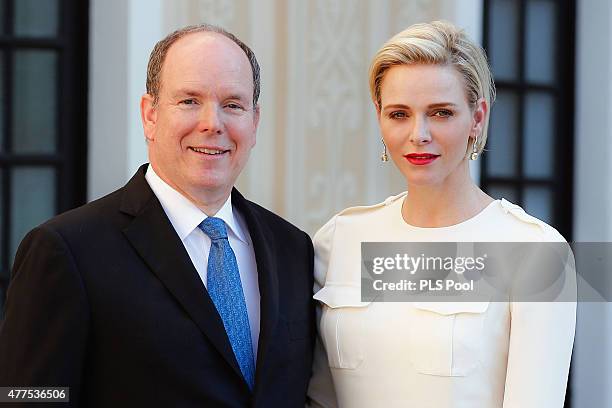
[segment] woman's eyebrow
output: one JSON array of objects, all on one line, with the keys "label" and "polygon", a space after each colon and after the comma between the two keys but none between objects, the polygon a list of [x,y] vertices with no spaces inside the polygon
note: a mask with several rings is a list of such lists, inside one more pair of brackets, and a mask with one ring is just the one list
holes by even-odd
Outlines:
[{"label": "woman's eyebrow", "polygon": [[458,106],[454,103],[450,102],[441,102],[439,103],[430,104],[428,107],[430,108],[443,107],[454,107]]},{"label": "woman's eyebrow", "polygon": [[390,109],[410,109],[407,105],[403,104],[389,104],[383,106],[383,110]]},{"label": "woman's eyebrow", "polygon": [[[434,103],[427,106],[430,110],[432,108],[443,107],[454,107],[458,106],[454,103],[450,102],[436,102],[438,103]],[[392,109],[409,109],[411,108],[407,105],[398,103],[399,104],[391,104],[385,105],[383,106],[383,110]]]}]

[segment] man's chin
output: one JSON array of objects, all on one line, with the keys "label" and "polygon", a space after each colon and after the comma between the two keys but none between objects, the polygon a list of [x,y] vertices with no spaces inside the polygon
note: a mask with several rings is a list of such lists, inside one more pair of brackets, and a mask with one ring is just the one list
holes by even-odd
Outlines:
[{"label": "man's chin", "polygon": [[200,179],[193,183],[192,188],[196,191],[204,193],[216,194],[214,195],[230,192],[234,184],[226,180],[212,178],[208,178],[204,180]]}]

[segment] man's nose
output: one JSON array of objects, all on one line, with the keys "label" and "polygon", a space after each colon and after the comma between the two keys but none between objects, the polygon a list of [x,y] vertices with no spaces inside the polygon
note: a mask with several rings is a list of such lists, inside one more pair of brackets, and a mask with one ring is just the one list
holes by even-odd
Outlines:
[{"label": "man's nose", "polygon": [[431,136],[428,122],[426,117],[420,116],[415,116],[415,117],[409,140],[412,144],[416,145],[420,145],[428,143],[431,141]]},{"label": "man's nose", "polygon": [[219,108],[216,104],[210,103],[206,103],[202,105],[199,113],[198,124],[198,131],[202,133],[221,133],[222,126]]}]

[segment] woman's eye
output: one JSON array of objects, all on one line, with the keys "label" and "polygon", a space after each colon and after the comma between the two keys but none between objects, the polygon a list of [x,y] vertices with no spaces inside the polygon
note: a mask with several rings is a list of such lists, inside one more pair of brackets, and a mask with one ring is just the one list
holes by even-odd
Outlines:
[{"label": "woman's eye", "polygon": [[402,111],[396,111],[390,113],[389,116],[392,119],[399,119],[407,117],[406,113]]}]

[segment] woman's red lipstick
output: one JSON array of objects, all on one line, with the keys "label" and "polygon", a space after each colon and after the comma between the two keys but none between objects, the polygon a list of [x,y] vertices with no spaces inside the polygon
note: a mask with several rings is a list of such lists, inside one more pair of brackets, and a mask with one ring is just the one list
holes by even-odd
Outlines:
[{"label": "woman's red lipstick", "polygon": [[407,154],[404,156],[411,164],[418,165],[425,165],[430,163],[437,159],[440,156],[438,155],[426,153],[410,153],[412,154]]}]

